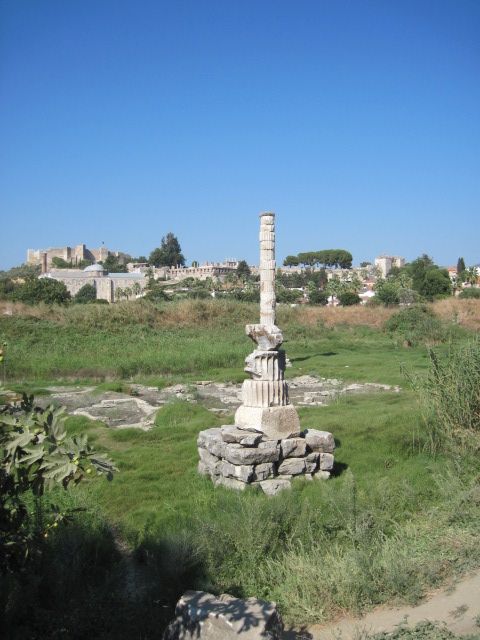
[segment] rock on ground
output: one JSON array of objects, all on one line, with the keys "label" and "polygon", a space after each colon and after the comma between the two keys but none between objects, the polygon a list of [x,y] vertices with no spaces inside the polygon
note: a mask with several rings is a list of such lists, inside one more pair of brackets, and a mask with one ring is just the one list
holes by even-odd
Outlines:
[{"label": "rock on ground", "polygon": [[281,640],[284,626],[275,603],[259,600],[254,598],[238,599],[226,594],[217,597],[209,593],[200,591],[187,591],[178,601],[175,612],[175,619],[169,624],[163,636],[163,640]]}]

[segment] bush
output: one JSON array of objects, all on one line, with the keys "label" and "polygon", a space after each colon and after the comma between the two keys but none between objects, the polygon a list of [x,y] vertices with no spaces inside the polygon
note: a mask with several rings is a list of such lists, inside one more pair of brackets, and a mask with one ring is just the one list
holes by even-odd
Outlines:
[{"label": "bush", "polygon": [[361,300],[357,293],[349,291],[342,293],[338,296],[340,304],[343,306],[350,306],[360,304]]},{"label": "bush", "polygon": [[446,340],[446,330],[440,319],[427,307],[423,306],[413,306],[405,308],[391,316],[386,322],[384,326],[386,331],[406,346],[417,346],[421,344],[435,344]]},{"label": "bush", "polygon": [[316,290],[312,290],[309,294],[309,303],[312,304],[325,306],[328,302],[328,294],[324,291]]},{"label": "bush", "polygon": [[96,301],[96,289],[94,285],[90,284],[86,284],[74,295],[74,301],[77,303],[84,304],[94,302]]},{"label": "bush", "polygon": [[37,498],[56,486],[62,486],[66,489],[71,484],[77,484],[93,472],[111,477],[114,467],[105,456],[96,454],[87,443],[86,436],[68,437],[64,425],[64,408],[41,408],[33,405],[33,396],[28,397],[24,393],[22,403],[6,404],[0,411],[0,574],[21,568],[52,526],[56,527],[66,517],[53,504],[43,520],[51,520],[48,525],[32,521],[27,504],[31,494]]},{"label": "bush", "polygon": [[477,337],[472,343],[462,347],[451,347],[447,355],[441,357],[431,349],[429,352],[430,368],[426,377],[411,378],[415,389],[420,392],[424,410],[424,415],[430,441],[431,451],[458,449],[467,450],[480,448],[480,342]]},{"label": "bush", "polygon": [[480,299],[480,288],[468,288],[466,289],[465,289],[460,293],[459,298],[464,299]]},{"label": "bush", "polygon": [[28,278],[26,282],[18,287],[14,293],[14,299],[29,304],[37,304],[43,302],[47,304],[64,304],[70,300],[71,296],[64,283],[50,278]]}]

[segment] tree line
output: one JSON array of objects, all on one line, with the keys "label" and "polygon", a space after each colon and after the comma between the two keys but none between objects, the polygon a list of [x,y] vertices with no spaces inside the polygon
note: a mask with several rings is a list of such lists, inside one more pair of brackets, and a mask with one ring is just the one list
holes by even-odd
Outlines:
[{"label": "tree line", "polygon": [[327,249],[318,251],[302,252],[296,255],[290,255],[286,257],[283,263],[284,266],[296,266],[301,265],[305,267],[323,266],[324,267],[349,269],[352,265],[353,258],[351,253],[343,249]]}]

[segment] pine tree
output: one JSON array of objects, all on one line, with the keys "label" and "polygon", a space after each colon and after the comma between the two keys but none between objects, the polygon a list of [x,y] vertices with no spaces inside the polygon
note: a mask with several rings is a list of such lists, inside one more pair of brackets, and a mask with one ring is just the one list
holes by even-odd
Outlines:
[{"label": "pine tree", "polygon": [[173,267],[178,265],[183,267],[185,264],[185,259],[181,252],[181,248],[178,240],[174,234],[170,232],[162,238],[161,245],[152,251],[149,258],[149,263],[157,267],[164,266]]}]

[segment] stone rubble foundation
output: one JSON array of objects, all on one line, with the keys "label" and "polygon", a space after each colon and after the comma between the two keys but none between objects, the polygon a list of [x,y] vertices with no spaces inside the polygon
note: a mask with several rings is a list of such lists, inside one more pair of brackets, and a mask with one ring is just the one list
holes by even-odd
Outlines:
[{"label": "stone rubble foundation", "polygon": [[198,464],[198,472],[211,478],[214,484],[242,490],[248,486],[259,487],[268,495],[274,495],[283,489],[290,488],[293,477],[303,477],[308,480],[317,479],[328,479],[333,468],[335,443],[332,433],[308,428],[298,436],[281,439],[271,439],[258,429],[234,425],[229,425],[200,432],[197,441],[200,460]]}]

